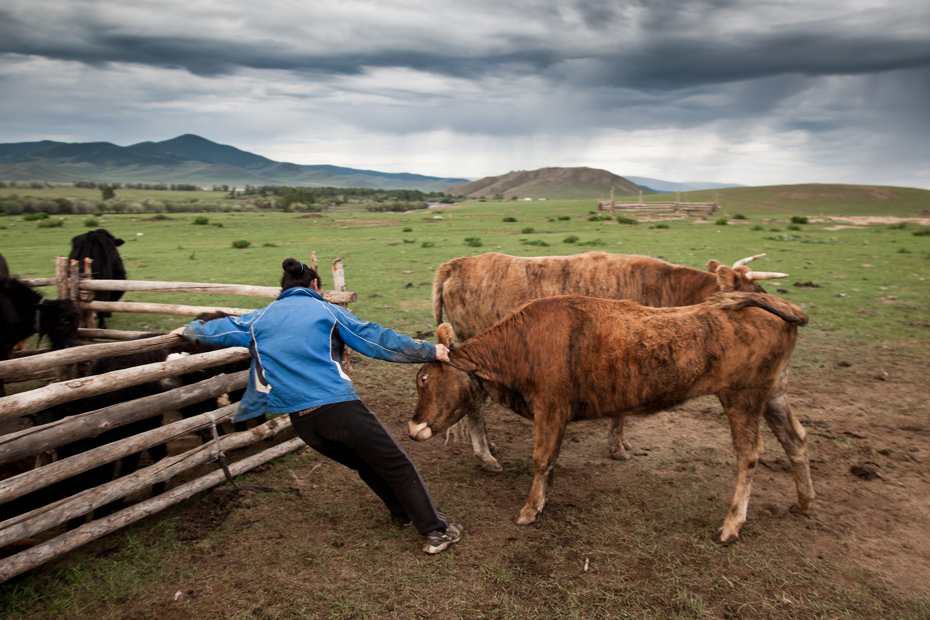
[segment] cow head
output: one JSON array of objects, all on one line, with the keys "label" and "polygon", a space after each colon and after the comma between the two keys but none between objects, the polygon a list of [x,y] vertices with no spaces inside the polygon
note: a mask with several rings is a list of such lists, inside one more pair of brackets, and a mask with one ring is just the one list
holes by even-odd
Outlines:
[{"label": "cow head", "polygon": [[38,332],[41,338],[47,335],[54,350],[68,348],[77,344],[78,336],[78,328],[80,321],[80,311],[76,303],[70,299],[57,299],[51,300],[45,299],[36,305],[37,314],[36,319]]},{"label": "cow head", "polygon": [[789,274],[774,272],[761,272],[751,270],[746,264],[765,255],[764,253],[739,260],[731,268],[721,264],[715,260],[710,260],[707,264],[707,270],[711,273],[716,275],[720,292],[766,292],[758,283],[759,280],[783,278]]},{"label": "cow head", "polygon": [[419,368],[416,376],[417,402],[413,417],[407,426],[410,437],[418,441],[425,441],[442,432],[457,422],[468,412],[480,404],[484,398],[480,380],[474,373],[475,368],[472,363],[465,359],[458,359],[453,348],[454,333],[451,325],[445,323],[436,328],[439,342],[450,348],[450,363],[433,362],[425,364]]}]

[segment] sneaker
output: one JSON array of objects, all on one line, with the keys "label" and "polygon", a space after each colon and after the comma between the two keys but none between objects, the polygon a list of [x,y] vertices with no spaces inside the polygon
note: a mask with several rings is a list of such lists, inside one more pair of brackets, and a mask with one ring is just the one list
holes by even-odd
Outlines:
[{"label": "sneaker", "polygon": [[443,551],[451,545],[459,541],[462,537],[463,529],[460,524],[450,523],[444,532],[436,531],[430,533],[426,535],[426,542],[422,550],[428,554],[437,554]]}]

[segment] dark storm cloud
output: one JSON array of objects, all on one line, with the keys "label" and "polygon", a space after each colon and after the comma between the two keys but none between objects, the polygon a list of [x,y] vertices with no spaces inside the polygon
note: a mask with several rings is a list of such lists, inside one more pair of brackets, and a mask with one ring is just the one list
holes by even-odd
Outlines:
[{"label": "dark storm cloud", "polygon": [[473,78],[499,74],[542,75],[553,81],[581,81],[559,70],[564,65],[588,62],[589,85],[650,89],[680,89],[708,83],[724,83],[794,73],[809,75],[859,74],[930,65],[930,52],[925,31],[900,35],[901,20],[930,23],[930,11],[926,6],[891,8],[881,11],[839,13],[828,18],[769,25],[761,20],[723,31],[718,26],[739,3],[728,2],[627,4],[601,0],[566,5],[530,2],[500,9],[502,19],[512,19],[512,28],[490,33],[488,39],[472,38],[457,35],[457,28],[437,23],[433,32],[413,24],[393,36],[350,40],[346,45],[323,49],[313,43],[329,24],[310,24],[304,33],[276,33],[271,23],[251,24],[226,36],[207,23],[200,34],[158,33],[127,23],[116,29],[107,21],[105,12],[84,14],[66,23],[53,24],[55,36],[48,36],[11,10],[0,10],[0,53],[25,54],[91,64],[116,62],[182,68],[196,75],[228,74],[242,68],[352,75],[371,67],[404,67],[444,75]]},{"label": "dark storm cloud", "polygon": [[0,8],[0,141],[67,137],[118,140],[121,130],[129,141],[158,138],[148,128],[191,133],[215,127],[214,137],[266,136],[270,144],[300,128],[308,137],[332,126],[334,138],[357,145],[376,135],[402,141],[431,132],[450,136],[450,154],[464,141],[510,145],[515,152],[536,154],[539,144],[551,142],[554,151],[590,152],[600,139],[600,153],[612,152],[604,136],[653,131],[647,139],[705,140],[709,161],[731,152],[774,153],[773,161],[843,167],[846,161],[866,169],[873,153],[884,158],[871,164],[911,180],[930,175],[924,132],[930,75],[930,0],[821,0],[469,0],[316,0],[311,3],[269,0],[259,5],[242,0],[6,0]]}]

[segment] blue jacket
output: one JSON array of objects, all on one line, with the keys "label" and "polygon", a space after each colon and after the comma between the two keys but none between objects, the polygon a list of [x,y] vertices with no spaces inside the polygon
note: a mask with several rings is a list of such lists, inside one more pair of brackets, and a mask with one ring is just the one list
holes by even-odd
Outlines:
[{"label": "blue jacket", "polygon": [[341,364],[343,344],[367,356],[392,362],[419,363],[436,360],[436,345],[408,337],[374,323],[360,320],[345,308],[328,303],[317,293],[307,288],[295,287],[286,290],[273,302],[266,307],[241,316],[218,319],[202,323],[196,320],[188,324],[182,334],[186,339],[212,345],[249,347],[252,357],[249,384],[234,420],[239,421],[266,413],[283,414],[323,405],[359,399],[351,380],[344,372]]}]

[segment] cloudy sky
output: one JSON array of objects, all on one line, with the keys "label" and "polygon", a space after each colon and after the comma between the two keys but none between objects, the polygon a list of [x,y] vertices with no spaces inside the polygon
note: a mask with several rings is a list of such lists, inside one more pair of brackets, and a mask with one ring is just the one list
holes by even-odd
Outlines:
[{"label": "cloudy sky", "polygon": [[71,142],[108,141],[122,146],[192,133],[280,161],[472,178],[551,166],[589,166],[628,176],[755,185],[810,182],[897,185],[930,189],[930,0],[244,0],[3,0],[0,10],[0,143],[48,139]]}]

